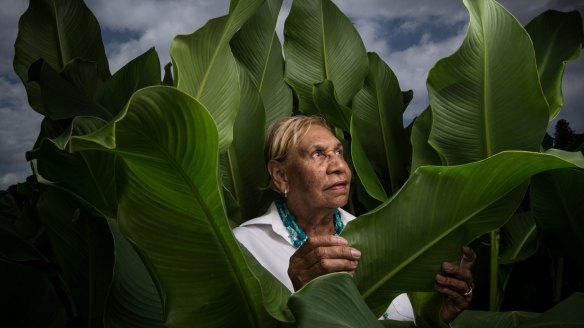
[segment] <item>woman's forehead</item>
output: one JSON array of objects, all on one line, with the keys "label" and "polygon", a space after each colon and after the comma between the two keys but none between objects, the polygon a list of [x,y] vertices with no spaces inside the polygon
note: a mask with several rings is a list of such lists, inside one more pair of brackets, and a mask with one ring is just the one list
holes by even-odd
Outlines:
[{"label": "woman's forehead", "polygon": [[297,147],[303,149],[308,149],[318,147],[336,147],[341,145],[340,141],[336,138],[330,130],[323,126],[319,125],[311,125],[304,136],[298,141]]}]

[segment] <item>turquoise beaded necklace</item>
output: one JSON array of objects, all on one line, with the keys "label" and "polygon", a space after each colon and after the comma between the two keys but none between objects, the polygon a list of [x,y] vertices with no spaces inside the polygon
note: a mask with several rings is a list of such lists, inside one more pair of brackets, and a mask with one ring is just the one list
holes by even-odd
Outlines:
[{"label": "turquoise beaded necklace", "polygon": [[[285,201],[281,199],[277,199],[275,203],[280,217],[287,231],[288,231],[289,237],[295,248],[299,248],[308,238],[305,232],[297,225],[295,217],[290,212]],[[344,225],[341,219],[339,210],[335,209],[333,214],[335,229],[335,235],[339,235],[342,231],[344,227]]]}]

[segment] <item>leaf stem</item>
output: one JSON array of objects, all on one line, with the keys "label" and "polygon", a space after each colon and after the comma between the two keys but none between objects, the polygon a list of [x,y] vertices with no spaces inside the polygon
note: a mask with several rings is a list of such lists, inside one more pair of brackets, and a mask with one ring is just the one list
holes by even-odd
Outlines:
[{"label": "leaf stem", "polygon": [[490,232],[491,240],[491,247],[490,270],[490,279],[489,302],[489,311],[497,311],[498,305],[498,269],[499,242],[499,230],[497,229]]}]

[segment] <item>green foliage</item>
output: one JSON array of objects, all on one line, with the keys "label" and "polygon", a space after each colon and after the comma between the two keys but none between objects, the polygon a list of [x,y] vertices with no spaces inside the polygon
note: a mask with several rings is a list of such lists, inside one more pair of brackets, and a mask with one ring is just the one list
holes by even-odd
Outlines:
[{"label": "green foliage", "polygon": [[[435,324],[440,300],[432,292],[433,277],[443,260],[457,261],[459,247],[495,230],[492,250],[498,250],[498,237],[502,238],[501,261],[510,265],[529,258],[541,244],[556,256],[583,266],[581,239],[584,158],[580,152],[540,151],[548,121],[561,107],[561,81],[565,60],[576,58],[582,45],[582,25],[579,13],[545,12],[525,28],[494,0],[464,0],[471,17],[463,45],[453,55],[438,62],[428,75],[430,106],[406,129],[401,118],[413,95],[400,89],[397,75],[376,54],[368,53],[349,19],[329,0],[294,0],[284,31],[285,62],[274,30],[282,0],[233,0],[227,15],[213,19],[190,35],[176,36],[171,47],[172,65],[162,83],[157,52],[151,49],[110,76],[97,21],[81,0],[32,2],[20,21],[14,65],[26,88],[31,108],[46,116],[36,144],[27,156],[42,187],[29,193],[31,201],[22,207],[9,192],[1,195],[0,252],[3,280],[16,279],[52,301],[53,312],[38,311],[46,323],[78,322],[85,326],[134,326],[275,327],[284,324],[303,326],[411,326],[402,322],[380,322],[376,320],[397,293],[410,292],[420,326]],[[346,274],[334,274],[317,278],[293,295],[237,243],[231,231],[232,226],[262,213],[270,201],[262,153],[266,124],[293,112],[316,113],[326,116],[350,151],[345,154],[355,173],[350,206],[359,217],[342,233],[363,255],[353,280]],[[477,326],[486,322],[511,322],[535,317],[552,323],[582,302],[577,294],[543,314],[465,312],[454,324]],[[497,285],[498,268],[499,251],[491,253],[492,300],[501,305],[505,289]],[[48,273],[38,269],[56,263],[58,271]],[[576,314],[568,319],[582,323]],[[38,235],[48,239],[39,244]],[[60,38],[50,37],[58,30]]]}]

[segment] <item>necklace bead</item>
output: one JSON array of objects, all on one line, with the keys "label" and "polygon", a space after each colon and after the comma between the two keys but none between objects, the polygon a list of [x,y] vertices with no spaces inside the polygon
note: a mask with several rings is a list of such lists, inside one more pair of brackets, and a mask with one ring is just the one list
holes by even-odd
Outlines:
[{"label": "necklace bead", "polygon": [[[289,210],[285,201],[281,199],[277,199],[275,203],[280,217],[288,233],[289,237],[295,248],[299,248],[308,238],[305,232],[297,225],[296,220],[294,216]],[[341,219],[340,213],[338,209],[335,209],[333,215],[333,222],[335,226],[335,235],[339,235],[342,231],[344,227],[344,225]]]}]

